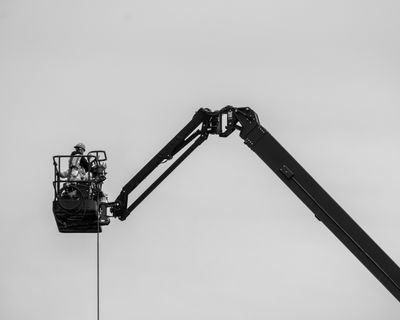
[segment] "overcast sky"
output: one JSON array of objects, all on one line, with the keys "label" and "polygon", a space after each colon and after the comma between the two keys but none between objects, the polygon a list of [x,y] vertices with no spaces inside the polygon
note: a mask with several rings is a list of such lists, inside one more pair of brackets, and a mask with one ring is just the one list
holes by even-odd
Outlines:
[{"label": "overcast sky", "polygon": [[[51,211],[53,170],[51,157],[55,154],[69,154],[77,142],[85,142],[88,150],[103,149],[108,153],[108,179],[103,187],[113,201],[125,183],[188,122],[199,107],[218,109],[230,104],[239,107],[250,106],[257,112],[261,122],[394,260],[400,264],[399,164],[400,160],[400,26],[398,1],[310,1],[207,1],[99,1],[1,0],[0,5],[0,123],[2,219],[0,226],[0,318],[9,320],[32,319],[82,320],[96,319],[96,234],[59,234]],[[211,137],[123,222],[114,219],[101,235],[101,319],[185,320],[294,319],[390,320],[399,319],[400,309],[397,301],[279,180],[236,134],[226,139]]]}]

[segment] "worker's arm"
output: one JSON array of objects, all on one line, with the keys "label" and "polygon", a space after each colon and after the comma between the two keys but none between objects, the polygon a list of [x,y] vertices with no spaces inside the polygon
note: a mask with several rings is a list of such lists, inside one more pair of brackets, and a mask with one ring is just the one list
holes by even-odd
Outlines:
[{"label": "worker's arm", "polygon": [[83,155],[80,159],[80,166],[87,172],[89,171],[90,167],[89,163],[86,157],[84,156]]}]

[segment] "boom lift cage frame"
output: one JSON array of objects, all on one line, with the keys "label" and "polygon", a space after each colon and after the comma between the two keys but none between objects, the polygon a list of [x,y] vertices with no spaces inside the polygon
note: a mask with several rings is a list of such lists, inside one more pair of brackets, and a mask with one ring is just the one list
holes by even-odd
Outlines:
[{"label": "boom lift cage frame", "polygon": [[[102,188],[102,184],[105,179],[106,172],[105,171],[106,167],[105,162],[107,159],[106,152],[102,150],[94,150],[85,155],[59,155],[53,156],[54,175],[53,182],[54,195],[53,204],[53,212],[59,231],[63,233],[94,233],[103,231],[98,223],[99,215],[103,210],[101,198]],[[71,158],[87,158],[89,166],[87,173],[87,177],[83,180],[71,179],[69,165],[64,165],[63,159],[70,161]],[[66,167],[66,171],[68,176],[64,178],[59,175],[63,167]],[[102,222],[101,225],[109,224]]]}]

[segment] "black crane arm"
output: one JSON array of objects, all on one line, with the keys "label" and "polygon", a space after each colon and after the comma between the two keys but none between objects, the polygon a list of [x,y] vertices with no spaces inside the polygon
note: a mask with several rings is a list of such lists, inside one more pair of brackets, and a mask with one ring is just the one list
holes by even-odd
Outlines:
[{"label": "black crane arm", "polygon": [[[272,136],[265,128],[260,125],[257,114],[249,108],[236,108],[228,106],[214,113],[207,109],[200,109],[189,123],[141,170],[126,184],[115,202],[110,205],[114,216],[124,220],[139,203],[170,173],[193,151],[206,140],[209,134],[217,134],[222,137],[226,137],[236,130],[240,130],[240,136],[248,147],[254,151],[315,215],[357,258],[387,289],[400,303],[400,269],[396,264],[363,230],[312,177]],[[194,142],[151,186],[128,207],[127,202],[128,195],[141,182],[162,162],[169,159],[194,140]],[[201,124],[201,129],[197,129]]]},{"label": "black crane arm", "polygon": [[[219,112],[213,112],[208,109],[202,108],[197,111],[190,122],[170,141],[125,185],[114,203],[113,202],[106,205],[110,207],[114,217],[118,217],[120,220],[124,220],[134,209],[140,203],[193,151],[203,142],[207,139],[210,133],[216,133],[218,123],[215,122],[216,116]],[[171,166],[155,181],[128,207],[128,195],[161,164],[173,158],[176,154],[187,146],[189,146]]]},{"label": "black crane arm", "polygon": [[[368,235],[311,176],[274,138],[271,134],[256,121],[250,121],[243,115],[237,112],[237,117],[243,128],[240,134],[245,141],[245,144],[257,154],[272,170],[297,196],[315,215],[360,261],[393,295],[400,303],[400,269],[397,265]],[[249,110],[246,112],[253,112]]]}]

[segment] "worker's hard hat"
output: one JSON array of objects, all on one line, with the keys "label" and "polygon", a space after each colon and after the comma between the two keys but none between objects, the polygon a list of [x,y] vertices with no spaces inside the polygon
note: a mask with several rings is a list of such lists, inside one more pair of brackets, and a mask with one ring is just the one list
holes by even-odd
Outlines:
[{"label": "worker's hard hat", "polygon": [[86,150],[85,145],[82,143],[78,143],[73,147],[76,148],[80,148],[84,150]]}]

